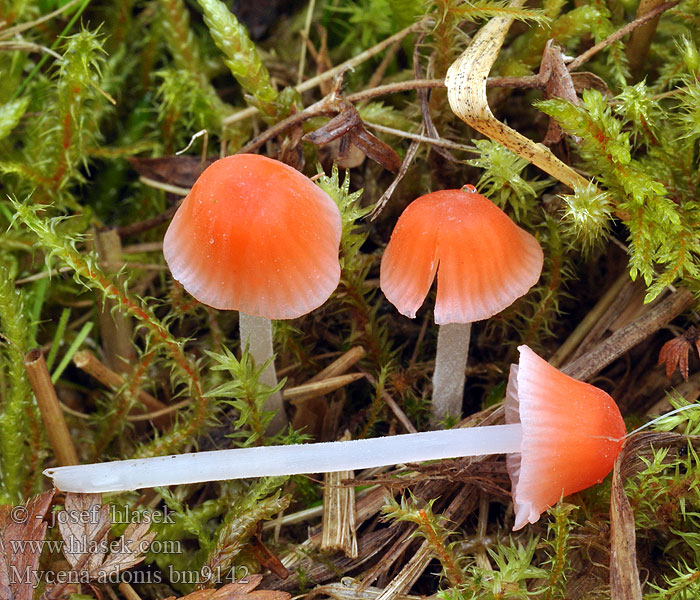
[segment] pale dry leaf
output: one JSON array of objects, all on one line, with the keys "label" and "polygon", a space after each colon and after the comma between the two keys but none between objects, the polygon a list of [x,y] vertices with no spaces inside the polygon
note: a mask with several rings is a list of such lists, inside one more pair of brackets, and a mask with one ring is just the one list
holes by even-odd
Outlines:
[{"label": "pale dry leaf", "polygon": [[44,518],[54,495],[54,490],[36,496],[23,505],[13,507],[8,505],[0,506],[0,599],[5,600],[33,600],[34,580],[33,574],[37,572],[41,551],[47,528],[47,523]]},{"label": "pale dry leaf", "polygon": [[164,600],[288,600],[292,597],[289,593],[275,590],[262,590],[252,591],[259,585],[262,580],[262,575],[256,574],[226,585],[216,590],[210,589],[199,590],[178,599],[173,595]]},{"label": "pale dry leaf", "polygon": [[[448,70],[445,81],[448,92],[448,101],[453,112],[468,125],[504,146],[549,174],[571,188],[588,186],[589,182],[570,167],[554,156],[548,148],[531,140],[495,118],[488,104],[486,92],[486,84],[489,73],[498,55],[513,20],[510,16],[493,17],[476,33],[467,49],[454,62]],[[526,0],[511,0],[509,4],[510,8],[518,8],[524,4]]]},{"label": "pale dry leaf", "polygon": [[[110,522],[109,506],[101,504],[101,494],[67,493],[64,504],[64,510],[57,515],[58,526],[63,542],[63,552],[70,565],[75,568],[84,554],[91,554],[84,564],[85,568],[91,573],[96,572],[104,560],[107,552],[107,541],[109,530],[103,526]],[[100,539],[95,538],[100,535]]]}]

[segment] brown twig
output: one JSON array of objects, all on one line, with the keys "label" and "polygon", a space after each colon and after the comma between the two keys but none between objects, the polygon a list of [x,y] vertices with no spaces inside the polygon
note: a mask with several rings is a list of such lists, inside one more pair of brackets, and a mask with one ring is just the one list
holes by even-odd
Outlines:
[{"label": "brown twig", "polygon": [[122,238],[144,232],[154,228],[170,220],[174,215],[177,210],[178,206],[176,205],[167,209],[162,213],[146,220],[134,223],[117,228],[117,231]]},{"label": "brown twig", "polygon": [[[98,359],[94,354],[87,350],[77,351],[72,360],[76,366],[110,388],[116,389],[122,386],[125,382],[124,377],[118,373],[112,370]],[[139,391],[137,397],[140,402],[150,411],[160,411],[169,407],[151,395],[144,391]]]},{"label": "brown twig", "polygon": [[79,461],[53,385],[41,350],[33,349],[25,355],[24,364],[30,384],[34,392],[51,446],[59,466],[78,465]]},{"label": "brown twig", "polygon": [[[317,76],[305,81],[294,89],[301,93],[310,90],[324,82],[332,79],[341,73],[358,65],[381,52],[412,33],[419,30],[430,22],[430,18],[425,18],[402,30],[363,52]],[[254,107],[250,107],[225,118],[222,122],[224,125],[251,117],[257,113],[258,109]]]},{"label": "brown twig", "polygon": [[[404,428],[409,433],[415,433],[418,431],[413,424],[391,395],[384,391],[382,398]],[[377,380],[369,373],[365,373],[367,378],[373,386],[377,387]]]},{"label": "brown twig", "polygon": [[355,346],[346,352],[322,370],[304,383],[310,383],[323,380],[331,377],[335,377],[344,374],[347,370],[353,366],[366,355],[366,350],[361,346]]},{"label": "brown twig", "polygon": [[590,378],[634,346],[658,330],[691,306],[694,302],[693,294],[685,288],[679,288],[664,300],[643,314],[631,324],[617,331],[590,351],[574,361],[566,365],[561,371],[577,379],[585,380]]},{"label": "brown twig", "polygon": [[679,4],[680,0],[672,0],[658,6],[642,16],[637,18],[610,35],[609,37],[595,45],[577,57],[567,65],[568,70],[572,71],[578,68],[589,60],[596,54],[602,50],[636,29],[657,17],[667,10]]}]

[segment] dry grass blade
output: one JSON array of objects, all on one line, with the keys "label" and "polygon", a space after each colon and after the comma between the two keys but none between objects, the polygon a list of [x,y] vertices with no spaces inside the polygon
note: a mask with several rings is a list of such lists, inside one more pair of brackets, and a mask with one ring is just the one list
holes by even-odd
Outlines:
[{"label": "dry grass blade", "polygon": [[[336,600],[375,600],[383,593],[382,589],[375,587],[370,587],[364,588],[353,580],[348,578],[340,582],[317,587],[307,594],[306,600],[311,600],[318,596],[327,596]],[[404,595],[397,595],[394,600],[421,600],[422,596]]]},{"label": "dry grass blade", "polygon": [[636,557],[636,537],[634,517],[629,501],[624,490],[623,479],[621,475],[621,466],[628,455],[627,449],[629,445],[627,443],[616,459],[613,472],[610,513],[611,537],[610,586],[611,600],[642,600],[642,594]]},{"label": "dry grass blade", "polygon": [[[464,52],[449,68],[445,81],[448,91],[448,100],[454,113],[468,125],[514,152],[573,189],[574,186],[585,187],[589,184],[587,180],[553,155],[545,146],[536,143],[506,125],[495,118],[488,105],[486,90],[488,75],[496,59],[513,19],[509,17],[494,17],[476,34],[468,48]],[[513,0],[509,6],[513,8],[519,8],[524,4],[524,0]]]},{"label": "dry grass blade", "polygon": [[[17,577],[16,573],[36,573],[38,568],[41,546],[39,545],[44,539],[48,523],[44,519],[55,491],[50,491],[35,497],[24,505],[13,507],[6,505],[0,506],[0,597],[4,600],[32,600],[34,588],[32,578]],[[15,546],[19,540],[23,545],[19,552]]]},{"label": "dry grass blade", "polygon": [[624,480],[646,467],[642,459],[651,459],[654,451],[666,447],[678,450],[686,448],[691,443],[696,449],[700,447],[700,436],[688,436],[676,433],[651,432],[634,434],[627,439],[614,464],[611,494],[611,540],[610,591],[612,600],[642,600],[642,595],[636,551],[636,533],[633,511],[624,490]]},{"label": "dry grass blade", "polygon": [[365,377],[364,373],[350,373],[304,384],[287,389],[282,392],[282,397],[286,400],[293,400],[300,401],[305,400],[329,393]]},{"label": "dry grass blade", "polygon": [[[350,558],[357,558],[358,554],[355,511],[355,491],[353,487],[341,485],[341,480],[354,477],[353,471],[339,471],[341,472],[326,473],[324,486],[322,531],[321,550],[341,550]],[[347,430],[340,440],[350,440],[350,434]]]},{"label": "dry grass blade", "polygon": [[585,354],[565,366],[562,370],[565,374],[578,379],[585,380],[597,373],[631,348],[664,326],[688,308],[694,303],[694,298],[692,293],[686,289],[679,288],[658,304],[644,312],[640,317],[625,327],[616,331]]}]

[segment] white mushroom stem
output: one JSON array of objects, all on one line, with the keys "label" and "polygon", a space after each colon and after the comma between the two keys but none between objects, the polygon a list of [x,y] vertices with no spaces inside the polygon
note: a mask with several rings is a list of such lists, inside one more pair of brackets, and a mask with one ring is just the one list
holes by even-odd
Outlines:
[{"label": "white mushroom stem", "polygon": [[465,373],[468,355],[470,337],[471,323],[451,323],[439,325],[436,357],[433,378],[433,393],[431,407],[431,422],[436,425],[449,414],[460,419],[465,381]]},{"label": "white mushroom stem", "polygon": [[[272,323],[268,318],[248,315],[239,311],[239,327],[241,344],[242,348],[248,347],[248,351],[257,366],[262,365],[273,357]],[[286,428],[288,421],[281,393],[277,391],[265,400],[264,411],[275,411],[275,415],[269,425],[267,432],[273,435]],[[278,385],[274,361],[268,365],[259,378],[259,382],[267,386],[274,387]]]},{"label": "white mushroom stem", "polygon": [[438,459],[504,453],[521,452],[522,428],[520,423],[425,432],[359,440],[280,446],[265,446],[204,452],[47,469],[43,473],[53,479],[54,486],[62,491],[88,493],[117,492],[159,486],[185,484],[241,478],[343,471]]}]

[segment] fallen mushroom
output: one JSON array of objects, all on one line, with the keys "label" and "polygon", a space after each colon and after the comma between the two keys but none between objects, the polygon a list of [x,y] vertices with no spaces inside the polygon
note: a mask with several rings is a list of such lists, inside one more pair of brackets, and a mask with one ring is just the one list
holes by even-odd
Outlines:
[{"label": "fallen mushroom", "polygon": [[122,491],[158,486],[240,478],[354,470],[409,462],[510,452],[507,460],[509,473],[512,481],[515,510],[515,530],[536,521],[541,513],[562,497],[601,481],[611,469],[625,437],[625,428],[618,407],[609,395],[592,385],[575,380],[552,367],[526,346],[520,346],[520,365],[511,368],[506,403],[506,424],[425,432],[351,441],[243,448],[46,469],[43,473],[52,478],[55,486],[62,491],[90,493]]},{"label": "fallen mushroom", "polygon": [[425,299],[437,272],[437,293],[434,317],[439,327],[433,386],[431,417],[434,424],[450,415],[458,418],[461,413],[471,322],[489,318],[500,312],[526,293],[539,279],[543,263],[543,252],[535,238],[512,222],[505,213],[468,184],[460,190],[443,190],[424,195],[413,201],[400,216],[382,258],[380,274],[380,286],[385,295],[401,314],[413,318]]},{"label": "fallen mushroom", "polygon": [[[197,300],[216,309],[239,310],[239,323],[242,348],[247,346],[257,365],[261,366],[273,357],[271,319],[293,319],[308,313],[323,304],[338,285],[340,274],[338,255],[341,232],[341,219],[338,207],[328,195],[301,173],[284,163],[259,155],[241,154],[226,157],[215,162],[203,172],[176,213],[165,235],[163,253],[173,276]],[[274,432],[283,428],[287,422],[280,393],[275,393],[267,401],[264,409],[278,411],[269,429]],[[272,387],[278,385],[274,365],[270,364],[261,377],[262,382]]]}]

